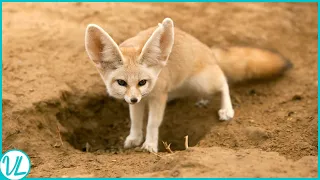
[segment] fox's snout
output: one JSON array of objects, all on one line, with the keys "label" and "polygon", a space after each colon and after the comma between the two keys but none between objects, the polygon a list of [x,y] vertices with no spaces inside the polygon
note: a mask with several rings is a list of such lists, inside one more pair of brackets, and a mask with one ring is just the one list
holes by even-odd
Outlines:
[{"label": "fox's snout", "polygon": [[131,103],[137,103],[138,101],[138,99],[136,98],[132,98],[130,99]]},{"label": "fox's snout", "polygon": [[135,97],[131,97],[125,96],[125,98],[124,98],[126,102],[130,104],[134,104],[140,102],[141,98],[142,97],[139,98]]},{"label": "fox's snout", "polygon": [[127,90],[127,93],[126,93],[124,98],[126,102],[130,104],[134,104],[140,102],[141,98],[141,94],[138,89],[134,88],[131,88]]}]

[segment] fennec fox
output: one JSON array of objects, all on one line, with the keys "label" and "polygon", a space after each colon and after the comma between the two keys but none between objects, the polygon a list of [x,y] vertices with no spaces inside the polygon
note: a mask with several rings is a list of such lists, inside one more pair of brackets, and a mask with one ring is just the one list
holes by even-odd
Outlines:
[{"label": "fennec fox", "polygon": [[234,47],[226,49],[211,49],[192,36],[174,27],[173,21],[169,18],[165,18],[157,27],[150,28],[125,41],[118,46],[115,42],[103,29],[96,25],[92,24],[88,25],[85,36],[85,47],[89,57],[97,68],[106,86],[107,92],[110,96],[120,99],[124,99],[129,105],[131,124],[130,133],[125,140],[124,147],[127,148],[138,146],[143,142],[143,117],[146,106],[148,106],[148,120],[146,136],[142,148],[151,152],[158,152],[158,141],[159,127],[163,119],[166,103],[168,100],[185,96],[197,94],[204,95],[209,95],[217,92],[221,92],[221,108],[218,112],[219,120],[228,120],[234,117],[234,112],[229,93],[229,89],[227,79],[231,81],[239,81],[256,78],[262,78],[281,74],[289,67],[290,62],[284,59],[281,55],[264,50],[245,47]]}]

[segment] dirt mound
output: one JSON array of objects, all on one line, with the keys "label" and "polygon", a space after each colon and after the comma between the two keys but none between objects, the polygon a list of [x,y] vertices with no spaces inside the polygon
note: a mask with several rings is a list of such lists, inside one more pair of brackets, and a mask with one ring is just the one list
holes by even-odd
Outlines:
[{"label": "dirt mound", "polygon": [[[32,163],[31,177],[61,177],[65,176],[98,177],[140,176],[212,176],[223,177],[246,176],[271,176],[275,177],[292,176],[316,176],[315,162],[318,154],[317,58],[317,4],[311,3],[131,3],[3,3],[3,114],[3,151],[14,148],[22,149],[30,155]],[[164,121],[160,129],[160,140],[170,143],[173,151],[184,150],[184,136],[189,135],[189,146],[195,146],[191,152],[184,151],[168,156],[166,152],[159,153],[162,158],[137,150],[123,150],[123,142],[129,131],[129,119],[128,106],[124,102],[108,97],[103,83],[94,66],[90,63],[84,48],[84,34],[87,24],[96,23],[102,27],[119,43],[142,30],[160,22],[166,17],[171,17],[176,25],[211,47],[244,44],[275,49],[292,61],[294,68],[282,77],[274,81],[237,85],[230,88],[236,117],[230,122],[220,122],[217,117],[220,100],[219,96],[206,97],[210,104],[200,107],[196,105],[197,99],[187,98],[169,103],[165,113]],[[219,167],[216,162],[223,163]],[[160,141],[160,147],[165,151]],[[224,163],[225,160],[233,163]]]},{"label": "dirt mound", "polygon": [[252,177],[256,178],[261,177],[317,177],[317,166],[318,158],[310,156],[301,158],[299,161],[294,162],[283,157],[276,153],[265,152],[258,150],[250,149],[235,151],[229,149],[216,147],[212,148],[194,148],[190,149],[186,152],[182,151],[174,154],[167,155],[154,165],[152,169],[153,173],[148,173],[138,176],[141,177]]}]

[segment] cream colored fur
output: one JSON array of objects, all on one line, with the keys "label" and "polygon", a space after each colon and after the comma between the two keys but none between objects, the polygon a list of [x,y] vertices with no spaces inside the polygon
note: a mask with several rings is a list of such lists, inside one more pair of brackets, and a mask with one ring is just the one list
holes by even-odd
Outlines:
[{"label": "cream colored fur", "polygon": [[[212,50],[202,43],[190,35],[174,27],[173,22],[170,18],[166,18],[156,27],[150,28],[125,41],[118,46],[112,39],[103,29],[96,25],[88,25],[85,37],[85,45],[87,53],[96,66],[107,88],[107,92],[112,96],[116,98],[123,99],[129,103],[131,123],[130,135],[126,138],[124,146],[127,148],[138,146],[143,142],[143,116],[146,106],[148,106],[148,120],[146,137],[142,147],[151,152],[158,152],[158,141],[159,127],[162,122],[167,101],[171,99],[197,94],[202,95],[209,95],[217,92],[221,92],[221,108],[218,113],[220,120],[228,120],[234,117],[234,111],[231,102],[227,80],[214,55]],[[145,84],[141,86],[139,84],[144,82],[145,79]],[[127,84],[123,87],[123,81]]]}]

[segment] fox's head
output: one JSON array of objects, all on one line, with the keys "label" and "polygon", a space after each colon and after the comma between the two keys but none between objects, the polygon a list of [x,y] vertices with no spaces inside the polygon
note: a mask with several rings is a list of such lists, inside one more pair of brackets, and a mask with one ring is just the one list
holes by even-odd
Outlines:
[{"label": "fox's head", "polygon": [[131,104],[138,103],[141,99],[152,91],[156,83],[158,76],[162,69],[166,64],[172,49],[174,41],[174,32],[173,21],[167,17],[155,30],[140,50],[136,47],[126,48],[120,48],[110,36],[103,29],[96,25],[91,24],[87,26],[85,37],[85,48],[90,58],[97,68],[106,86],[108,94],[119,99],[125,99],[126,102]]}]

